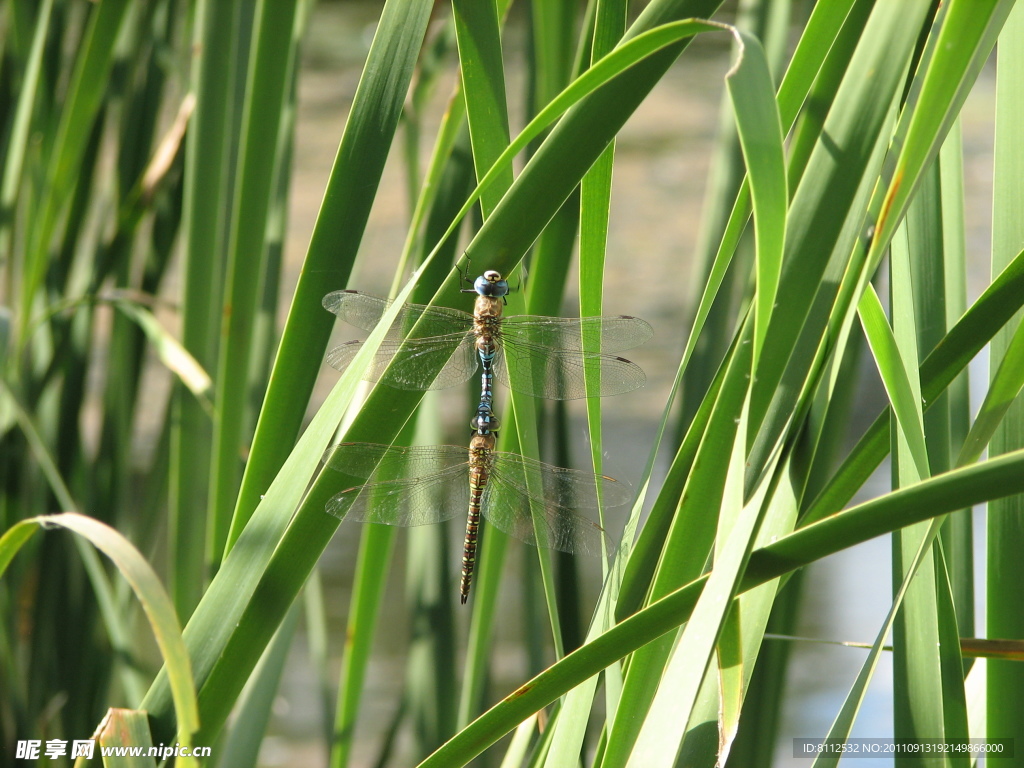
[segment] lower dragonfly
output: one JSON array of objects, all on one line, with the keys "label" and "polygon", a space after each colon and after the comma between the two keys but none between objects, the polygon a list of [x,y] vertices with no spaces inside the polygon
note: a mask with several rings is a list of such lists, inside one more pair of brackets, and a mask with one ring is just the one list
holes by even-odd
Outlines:
[{"label": "lower dragonfly", "polygon": [[461,603],[466,604],[475,567],[481,514],[494,527],[532,545],[572,553],[600,555],[604,528],[574,511],[623,506],[633,499],[629,485],[606,476],[553,466],[518,454],[494,450],[498,422],[486,401],[481,403],[472,424],[474,430],[469,449],[457,446],[398,447],[367,443],[342,443],[328,449],[323,463],[349,476],[368,480],[365,484],[345,490],[328,500],[326,511],[337,518],[407,527],[436,523],[454,518],[460,510],[468,510],[460,589]]},{"label": "lower dragonfly", "polygon": [[[466,382],[481,366],[485,393],[492,374],[505,385],[524,394],[568,401],[587,396],[586,379],[599,383],[599,396],[626,393],[645,385],[644,373],[635,363],[610,353],[638,346],[654,335],[650,325],[641,319],[629,316],[570,318],[525,315],[502,317],[502,308],[510,288],[499,272],[489,269],[462,292],[477,294],[473,315],[453,308],[412,304],[404,304],[363,378],[407,390],[438,390]],[[325,295],[322,306],[347,322],[366,331],[374,329],[392,302],[354,290],[340,290]],[[336,346],[326,357],[331,366],[343,371],[361,347],[360,340]],[[584,349],[584,339],[599,350]]]}]

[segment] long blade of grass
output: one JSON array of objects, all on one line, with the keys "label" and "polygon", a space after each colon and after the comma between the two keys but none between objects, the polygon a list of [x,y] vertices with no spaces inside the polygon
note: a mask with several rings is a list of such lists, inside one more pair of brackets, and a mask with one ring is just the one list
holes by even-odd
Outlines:
[{"label": "long blade of grass", "polygon": [[[225,686],[229,691],[203,695],[203,736],[212,740],[222,725],[241,688],[337,526],[324,511],[328,479],[323,472],[293,519],[292,515],[344,413],[356,396],[361,369],[368,364],[416,283],[420,273],[429,265],[425,263],[383,316],[380,324],[370,335],[293,450],[286,463],[265,494],[252,520],[239,539],[240,550],[225,560],[186,627],[184,635],[192,656],[193,670],[201,689]],[[279,553],[289,550],[286,542],[293,535],[302,552],[315,552],[314,558],[287,557],[289,571],[298,564],[304,571],[287,594],[275,590],[283,605],[269,599],[268,604],[282,610],[277,622],[262,622],[260,632],[243,629],[245,611],[256,610],[254,592],[274,579],[267,568]],[[163,735],[173,732],[166,677],[161,671],[147,694],[142,707],[151,712],[155,725],[153,729]],[[233,642],[241,645],[233,653],[226,650]]]},{"label": "long blade of grass", "polygon": [[[509,307],[510,314],[554,315],[558,313],[567,272],[567,265],[575,232],[575,217],[567,204],[555,217],[537,242],[533,252],[532,270],[526,290],[512,296]],[[536,558],[540,571],[539,589],[536,574],[532,567],[525,571],[521,590],[524,596],[524,622],[529,639],[527,646],[527,663],[530,671],[542,668],[545,648],[545,623],[549,628],[554,653],[557,659],[564,655],[564,639],[561,614],[557,606],[554,563],[549,550],[538,548],[525,557],[529,562]],[[537,458],[541,455],[540,443],[543,428],[547,425],[540,415],[540,409],[533,398],[511,392],[508,398],[511,420],[507,421],[501,444],[503,449]],[[508,544],[508,536],[490,531],[489,551],[501,550],[503,556]],[[478,602],[490,599],[497,604],[498,584],[495,580],[491,595],[481,591]],[[534,525],[538,519],[534,510]],[[521,279],[521,270],[515,280]]]},{"label": "long blade of grass", "polygon": [[[1021,181],[1024,170],[1024,154],[1016,137],[1024,111],[1024,94],[1012,84],[1024,75],[1024,6],[1018,3],[1011,13],[999,40],[997,63],[991,267],[993,274],[999,272],[1010,259],[1024,247],[1024,222],[1019,214],[1024,198]],[[1018,496],[989,504],[987,522],[986,635],[993,638],[1024,638],[1024,616],[1020,610],[1024,569],[1020,554],[1024,541],[1024,498]],[[1014,738],[1019,744],[1024,737],[1024,722],[1012,715],[1013,703],[1024,697],[1024,669],[1001,660],[988,660],[986,670],[986,734],[991,738]],[[1017,399],[1007,411],[990,444],[990,455],[997,455],[1020,447],[1024,433],[1024,403]],[[996,335],[992,343],[990,364],[996,377],[1010,350],[1014,330],[1011,325]],[[1020,323],[1018,312],[1013,322]]]},{"label": "long blade of grass", "polygon": [[[730,92],[749,173],[756,178],[755,227],[761,233],[758,238],[758,258],[765,264],[758,272],[767,279],[768,306],[774,305],[774,286],[785,233],[786,182],[782,154],[782,135],[766,58],[759,44],[744,33],[739,33],[742,39],[737,62],[729,74]],[[641,653],[647,659],[641,664],[634,664],[626,678],[619,714],[609,740],[604,766],[620,765],[632,750],[633,760],[650,758],[655,752],[666,754],[655,733],[663,737],[670,732],[658,727],[648,732],[648,745],[636,751],[632,746],[639,723],[634,716],[648,707],[669,648],[664,641]],[[718,413],[723,443],[711,439],[711,427],[703,447],[707,457],[696,462],[702,465],[701,480],[691,474],[692,485],[682,495],[682,506],[704,519],[697,525],[709,531],[713,520],[706,510],[719,507],[712,498],[691,494],[698,484],[721,490],[725,440],[732,440],[736,417],[750,371],[737,360],[748,359],[745,353],[737,356],[730,368],[731,383],[726,385],[737,394]],[[676,587],[688,578],[693,578],[703,565],[706,547],[694,543],[704,538],[681,533],[690,526],[675,524],[662,552],[652,594],[654,598]],[[702,667],[692,693],[694,704],[705,667]],[[668,750],[674,756],[683,737],[679,731],[675,748]],[[681,509],[677,521],[685,519],[686,513]],[[679,727],[684,730],[687,720],[683,718]],[[756,330],[758,321],[755,313],[753,321]],[[680,572],[680,563],[689,562]],[[765,200],[774,195],[777,201]],[[742,500],[737,508],[746,507]],[[754,343],[751,355],[758,349]]]},{"label": "long blade of grass", "polygon": [[244,394],[250,370],[254,320],[266,267],[268,215],[273,194],[280,133],[290,91],[291,73],[297,53],[296,22],[297,0],[265,0],[257,6],[241,126],[242,146],[238,159],[224,293],[219,358],[215,377],[217,390],[207,536],[207,555],[215,568],[226,549],[230,520],[235,501],[244,443],[243,424],[247,402]]},{"label": "long blade of grass", "polygon": [[[534,243],[530,261],[525,310],[528,314],[560,315],[579,222],[579,195],[575,190],[560,207]],[[533,113],[539,112],[565,89],[572,78],[572,55],[576,7],[573,2],[554,2],[536,6],[531,16],[532,74],[527,95]],[[544,601],[527,599],[525,620],[528,636],[533,640],[528,645],[528,660],[531,673],[545,665],[540,628],[546,623],[550,626],[555,657],[560,658],[581,632],[569,607],[578,604],[578,595],[572,595],[574,564],[570,558],[537,549],[536,553],[540,571],[540,583]],[[548,419],[536,402],[513,391],[509,398],[515,417],[516,440],[522,453],[540,458],[541,442],[546,439],[556,444],[556,464],[570,464],[569,455],[559,449],[565,445],[558,417]],[[523,593],[529,597],[534,593],[535,571],[531,569],[524,573]],[[540,749],[546,753],[551,745],[550,736],[546,735]]]},{"label": "long blade of grass", "polygon": [[[216,371],[224,261],[230,208],[224,201],[227,196],[229,167],[234,158],[229,139],[233,126],[232,114],[240,107],[238,92],[233,88],[238,42],[238,0],[204,1],[196,4],[193,39],[199,54],[193,64],[190,86],[197,102],[186,138],[185,177],[183,196],[183,252],[181,306],[181,343],[206,371]],[[187,615],[198,600],[204,579],[207,550],[194,544],[207,538],[207,515],[198,513],[208,505],[213,430],[211,417],[199,404],[176,387],[170,486],[170,537],[172,589],[180,615]]]},{"label": "long blade of grass", "polygon": [[[925,350],[929,352],[958,320],[967,307],[967,257],[964,188],[963,147],[960,119],[954,125],[937,158],[938,180],[940,187],[940,219],[944,271],[942,277],[944,316],[940,327],[930,334]],[[965,510],[950,516],[940,534],[942,550],[948,569],[958,630],[961,635],[970,636],[975,634],[975,596],[973,510]],[[955,378],[944,396],[945,402],[935,418],[945,437],[941,460],[937,457],[931,462],[934,472],[971,463],[957,460],[967,442],[972,409],[967,373]],[[925,421],[927,433],[935,428],[929,415]],[[968,671],[972,662],[969,658],[966,662]],[[923,263],[928,264],[926,254]]]},{"label": "long blade of grass", "polygon": [[256,765],[275,699],[277,696],[283,673],[298,623],[299,610],[297,603],[289,612],[256,669],[239,703],[237,714],[230,729],[217,751],[218,765],[227,766]]},{"label": "long blade of grass", "polygon": [[26,67],[20,89],[10,135],[6,146],[2,181],[0,185],[0,261],[8,262],[12,261],[14,210],[17,194],[21,184],[31,120],[39,86],[45,41],[50,27],[53,0],[46,0],[37,7],[36,25]]},{"label": "long blade of grass", "polygon": [[[908,581],[901,611],[895,617],[893,624],[894,735],[899,739],[942,738],[946,736],[944,711],[947,703],[940,670],[939,628],[937,624],[937,590],[946,585],[944,566],[937,552],[930,546],[939,529],[939,520],[896,531],[892,536],[893,584]],[[890,288],[892,319],[892,357],[875,357],[881,373],[895,369],[909,386],[909,402],[893,406],[899,428],[892,430],[892,485],[897,488],[911,485],[932,474],[924,438],[919,379],[911,380],[906,372],[920,367],[918,323],[935,322],[933,306],[917,314],[914,299],[914,278],[925,279],[926,272],[913,273],[912,260],[930,233],[921,233],[912,224],[914,217],[909,218],[895,233],[890,250]],[[934,202],[926,186],[909,210],[915,211]],[[938,248],[928,252],[928,258],[935,259]],[[923,453],[916,453],[915,443],[919,440]],[[925,543],[930,547],[922,553]]]},{"label": "long blade of grass", "polygon": [[766,56],[757,39],[741,32],[737,62],[726,76],[751,191],[756,247],[756,304],[754,312],[753,363],[756,368],[770,320],[776,310],[776,300],[784,250],[788,199],[781,120]]},{"label": "long blade of grass", "polygon": [[129,5],[127,0],[103,0],[92,11],[86,33],[79,49],[66,100],[62,110],[46,175],[46,192],[32,228],[21,287],[19,327],[25,328],[35,308],[38,291],[50,261],[49,256],[55,227],[70,191],[76,188],[73,180],[91,137],[93,124],[100,110],[116,48],[115,43]]},{"label": "long blade of grass", "polygon": [[[495,3],[477,3],[470,0],[454,0],[453,9],[464,93],[475,165],[479,179],[509,145],[509,128],[498,11]],[[506,167],[494,187],[485,191],[481,198],[481,206],[486,219],[512,182],[512,168]]]},{"label": "long blade of grass", "polygon": [[[793,407],[803,385],[793,386],[792,380],[804,381],[819,347],[817,338],[828,322],[831,302],[818,299],[819,294],[837,292],[838,284],[831,275],[844,272],[856,230],[847,223],[861,219],[858,210],[877,173],[881,155],[878,150],[891,120],[890,106],[903,87],[902,68],[893,61],[908,62],[915,49],[919,33],[931,6],[926,2],[910,2],[899,5],[876,4],[826,120],[822,139],[817,143],[791,202],[779,294],[787,296],[787,311],[773,313],[757,374],[751,414],[752,478],[756,478],[792,418]],[[803,332],[807,343],[793,345]],[[843,156],[843,163],[836,162],[837,151]],[[788,386],[779,386],[785,376]]]},{"label": "long blade of grass", "polygon": [[[1024,304],[1024,251],[1021,251],[989,286],[937,346],[921,365],[922,398],[926,405],[932,403],[967,366],[970,361]],[[888,452],[890,411],[886,409],[871,425],[827,485],[808,506],[802,516],[802,522],[809,524],[841,509],[864,483]]]},{"label": "long blade of grass", "polygon": [[920,479],[930,474],[924,430],[920,407],[920,396],[911,382],[903,365],[895,336],[890,328],[879,300],[873,288],[869,284],[858,305],[858,312],[867,338],[887,392],[895,416],[906,438],[911,452],[910,456],[918,470]]},{"label": "long blade of grass", "polygon": [[343,286],[351,271],[373,199],[398,121],[432,7],[430,2],[401,3],[391,0],[385,4],[353,103],[285,326],[240,488],[227,544],[230,548],[258,503],[260,496],[284,462],[299,431],[313,384],[320,369],[309,362],[319,360],[327,343],[334,318],[323,310],[320,299],[328,292]]},{"label": "long blade of grass", "polygon": [[[668,660],[647,714],[631,751],[627,767],[652,766],[667,768],[674,766],[688,724],[724,626],[760,521],[768,488],[767,483],[747,504],[743,503],[745,464],[745,431],[749,398],[742,408],[731,457],[722,512],[724,518],[734,518],[725,540],[716,546],[715,566],[680,638]],[[729,509],[729,505],[742,505],[741,510]]]},{"label": "long blade of grass", "polygon": [[[941,521],[937,519],[929,524],[928,534],[921,539],[915,555],[908,564],[907,573],[901,583],[886,617],[847,697],[840,712],[835,718],[826,738],[826,743],[836,745],[844,743],[849,736],[870,682],[872,678],[886,638],[891,630],[908,588],[939,531]],[[811,768],[836,768],[842,753],[825,750],[815,760]]]},{"label": "long blade of grass", "polygon": [[[799,530],[752,552],[739,591],[744,592],[784,574],[853,545],[897,529],[978,503],[995,495],[1004,496],[1024,491],[1024,451],[1018,451],[965,468],[951,471],[852,508]],[[622,621],[606,633],[572,653],[514,691],[419,765],[423,768],[432,768],[468,761],[524,719],[609,664],[679,626],[688,619],[708,577],[703,576]]]},{"label": "long blade of grass", "polygon": [[199,725],[198,710],[189,657],[172,603],[154,571],[131,543],[115,530],[96,520],[77,513],[65,513],[26,520],[9,529],[0,540],[0,574],[4,570],[16,552],[32,533],[41,528],[64,528],[86,539],[113,561],[138,598],[150,623],[169,673],[170,688],[178,723],[177,738],[186,745],[191,745],[193,736]]},{"label": "long blade of grass", "polygon": [[[452,3],[459,51],[462,88],[467,116],[475,177],[480,178],[508,146],[510,133],[501,41],[501,14],[496,4],[460,1]],[[457,722],[461,725],[477,710],[483,690],[491,648],[490,644],[500,579],[500,567],[504,560],[504,534],[488,527],[477,555],[482,568],[475,583],[470,633],[458,708]],[[514,180],[510,166],[497,176],[495,186],[480,198],[481,213],[486,220]],[[507,450],[507,438],[503,438],[502,448]],[[489,259],[482,264],[494,268]]]},{"label": "long blade of grass", "polygon": [[[894,626],[894,671],[896,702],[896,731],[910,738],[939,736],[953,740],[969,737],[963,663],[957,639],[961,633],[956,618],[951,590],[951,572],[942,545],[933,545],[908,590],[903,609]],[[919,367],[920,354],[933,348],[946,331],[948,294],[961,292],[964,278],[956,275],[955,242],[947,254],[945,222],[941,213],[946,193],[942,186],[942,168],[936,162],[924,174],[918,193],[909,208],[906,223],[909,260],[890,258],[890,270],[908,271],[901,287],[896,279],[892,280],[894,318],[904,320],[902,334],[909,338],[901,344],[905,368]],[[933,408],[924,423],[930,441],[928,459],[932,474],[952,467],[950,393],[946,394],[938,408]],[[903,564],[914,560],[916,542],[930,538],[931,526],[920,525],[898,532],[893,539],[900,546],[897,575],[911,573]],[[906,480],[913,479],[899,459],[897,469]],[[967,756],[953,756],[951,763],[967,766]],[[973,584],[973,574],[965,574],[964,591]]]},{"label": "long blade of grass", "polygon": [[[604,272],[615,148],[614,140],[601,155],[583,178],[580,191],[579,282],[581,316],[600,316],[603,312]],[[570,692],[559,711],[545,765],[554,768],[576,761],[581,753],[598,680],[594,677]],[[626,22],[626,2],[617,0],[590,4],[595,11],[592,39],[584,39],[590,45],[590,63],[607,54],[622,36]],[[589,397],[586,402],[588,428],[591,445],[591,464],[596,475],[602,473],[603,438],[600,397]],[[606,582],[587,639],[606,630],[609,626],[617,584],[609,583],[607,568],[602,567]],[[614,711],[617,690],[621,689],[621,674],[618,669],[608,669],[605,673],[618,679],[606,686],[607,712]],[[600,379],[596,372],[587,371],[585,382],[588,392],[600,391]],[[616,556],[624,561],[632,542],[631,532],[626,532]],[[585,333],[583,340],[584,349],[599,351],[599,341]],[[599,524],[604,525],[603,510]],[[608,561],[603,555],[602,566]]]}]

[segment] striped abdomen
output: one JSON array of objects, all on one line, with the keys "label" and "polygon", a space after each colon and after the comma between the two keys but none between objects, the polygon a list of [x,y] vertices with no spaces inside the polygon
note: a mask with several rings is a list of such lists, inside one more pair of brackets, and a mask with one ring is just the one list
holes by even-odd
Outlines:
[{"label": "striped abdomen", "polygon": [[463,605],[467,602],[476,560],[479,527],[481,515],[481,499],[489,478],[489,453],[494,449],[495,439],[494,434],[478,434],[473,436],[470,448],[470,471],[469,475],[470,489],[469,507],[464,548],[462,574],[460,592]]}]

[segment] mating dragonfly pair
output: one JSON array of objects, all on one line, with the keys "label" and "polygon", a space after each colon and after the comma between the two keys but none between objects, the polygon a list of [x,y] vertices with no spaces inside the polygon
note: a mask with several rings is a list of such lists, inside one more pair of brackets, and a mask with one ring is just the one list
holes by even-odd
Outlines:
[{"label": "mating dragonfly pair", "polygon": [[[404,447],[344,442],[327,450],[325,465],[368,482],[338,493],[327,504],[327,512],[342,519],[407,526],[437,523],[455,517],[459,510],[468,510],[460,594],[466,603],[474,568],[481,515],[500,530],[533,545],[573,553],[600,554],[603,528],[575,511],[621,506],[631,501],[630,487],[607,476],[557,467],[513,453],[494,451],[498,422],[492,407],[494,378],[522,394],[564,400],[586,397],[588,380],[601,396],[628,392],[645,384],[644,373],[633,363],[612,353],[640,345],[652,336],[651,326],[635,316],[560,318],[537,316],[501,316],[509,286],[499,273],[489,269],[462,292],[477,294],[473,314],[450,308],[405,304],[392,324],[363,378],[401,389],[421,391],[446,388],[468,381],[479,367],[482,385],[469,449],[457,446]],[[357,291],[341,290],[324,296],[323,307],[354,326],[371,332],[392,302]],[[334,348],[326,357],[332,366],[343,371],[362,345],[355,340]]]}]

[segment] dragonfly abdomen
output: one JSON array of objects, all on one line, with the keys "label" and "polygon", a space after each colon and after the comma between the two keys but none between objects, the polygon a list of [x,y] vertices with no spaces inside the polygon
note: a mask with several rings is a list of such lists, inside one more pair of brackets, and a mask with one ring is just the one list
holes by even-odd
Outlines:
[{"label": "dragonfly abdomen", "polygon": [[479,494],[471,498],[464,547],[460,592],[460,597],[462,605],[467,602],[474,570],[478,540],[478,532],[480,516],[480,498]]},{"label": "dragonfly abdomen", "polygon": [[490,470],[490,456],[495,444],[495,435],[489,433],[479,434],[473,436],[469,450],[470,466],[469,475],[470,491],[469,506],[463,558],[460,597],[463,604],[467,602],[475,566],[481,510],[481,499],[489,478]]}]

